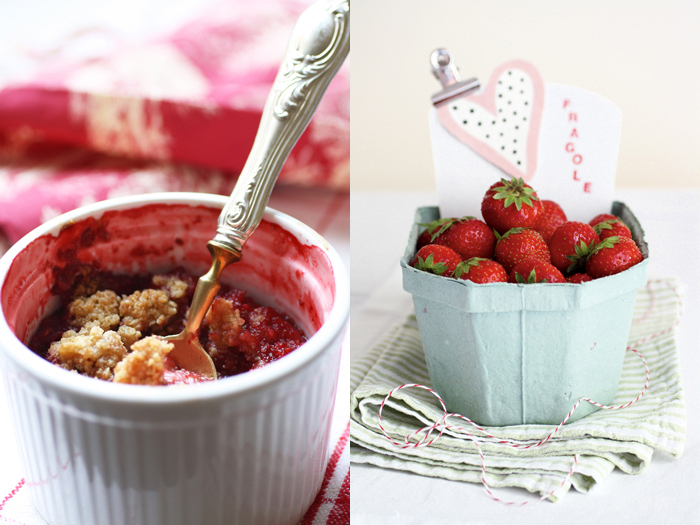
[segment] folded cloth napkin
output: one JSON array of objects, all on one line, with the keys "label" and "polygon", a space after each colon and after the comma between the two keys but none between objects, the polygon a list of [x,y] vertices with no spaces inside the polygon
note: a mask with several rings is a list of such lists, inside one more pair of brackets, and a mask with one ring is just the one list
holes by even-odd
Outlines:
[{"label": "folded cloth napkin", "polygon": [[[628,474],[642,473],[657,450],[678,458],[684,450],[686,419],[675,333],[680,317],[679,284],[673,280],[649,280],[647,287],[638,292],[634,318],[629,338],[630,347],[638,350],[647,362],[650,372],[648,389],[643,397],[630,406],[617,410],[600,410],[575,422],[566,424],[547,443],[528,449],[516,449],[486,437],[478,439],[485,458],[486,482],[491,487],[520,487],[556,502],[572,487],[584,493],[603,481],[615,467]],[[351,461],[441,478],[478,483],[482,481],[482,460],[475,445],[463,432],[480,435],[470,424],[458,418],[449,419],[446,423],[464,428],[447,430],[429,446],[403,448],[392,443],[382,432],[380,423],[394,441],[403,443],[404,438],[419,429],[438,421],[444,414],[438,400],[429,391],[418,388],[402,388],[387,399],[379,421],[378,413],[381,405],[391,391],[404,384],[431,385],[414,315],[410,316],[404,323],[394,328],[383,341],[351,367]],[[642,392],[645,382],[645,369],[642,361],[633,351],[627,351],[618,392],[611,406],[620,406],[635,398]],[[555,430],[545,425],[518,425],[509,427],[485,428],[488,433],[520,445],[536,444]],[[577,462],[569,478],[576,455]]]},{"label": "folded cloth napkin", "polygon": [[77,148],[38,152],[31,157],[0,157],[0,239],[4,237],[7,247],[0,241],[0,255],[13,243],[47,220],[81,206],[106,199],[129,195],[171,191],[187,191],[220,194],[230,194],[235,181],[221,171],[163,162],[149,161],[137,161],[105,155]]},{"label": "folded cloth napkin", "polygon": [[[0,256],[17,240],[43,222],[82,205],[113,197],[160,191],[193,191],[229,195],[249,154],[265,102],[280,65],[295,22],[312,0],[230,0],[216,3],[171,34],[119,48],[108,56],[87,60],[50,60],[31,79],[0,84]],[[309,125],[290,154],[278,179],[281,185],[327,190],[330,197],[349,188],[349,66],[347,62],[333,79]]]},{"label": "folded cloth napkin", "polygon": [[[311,0],[229,0],[214,5],[173,33],[141,43],[122,46],[108,56],[83,61],[58,60],[43,64],[35,78],[12,82],[0,87],[0,151],[20,152],[38,144],[62,144],[81,147],[121,157],[184,163],[224,170],[235,176],[242,169],[252,145],[264,104],[281,63],[294,25]],[[309,126],[295,146],[280,175],[280,182],[349,189],[349,65],[345,64],[330,84]]]},{"label": "folded cloth napkin", "polygon": [[312,505],[300,523],[300,525],[346,525],[350,523],[350,463],[349,440],[349,423],[339,440],[328,463],[320,492]]}]

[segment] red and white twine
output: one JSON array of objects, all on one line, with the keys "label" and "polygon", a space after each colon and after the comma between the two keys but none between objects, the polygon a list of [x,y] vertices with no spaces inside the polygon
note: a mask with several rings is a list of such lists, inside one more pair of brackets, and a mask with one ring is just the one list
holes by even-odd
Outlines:
[{"label": "red and white twine", "polygon": [[[457,439],[470,439],[477,448],[481,461],[482,474],[481,479],[486,491],[491,498],[506,505],[525,505],[537,502],[550,497],[566,485],[572,476],[578,463],[578,454],[574,455],[571,468],[559,487],[536,499],[519,502],[502,500],[493,494],[487,483],[485,459],[479,440],[487,438],[501,445],[522,450],[540,447],[556,435],[584,401],[605,410],[618,410],[628,407],[637,402],[644,396],[648,389],[650,378],[650,371],[646,360],[636,347],[675,329],[680,322],[682,310],[682,300],[674,285],[665,280],[651,280],[646,284],[650,295],[650,307],[641,318],[634,319],[633,324],[645,321],[655,308],[655,294],[649,285],[660,282],[666,284],[675,294],[679,309],[677,320],[669,327],[639,340],[626,348],[637,355],[643,362],[645,370],[645,383],[640,394],[630,401],[618,406],[610,406],[599,403],[587,397],[580,398],[562,421],[545,437],[535,443],[527,444],[519,443],[514,440],[501,438],[489,433],[483,428],[465,416],[455,413],[448,413],[445,404],[438,393],[425,385],[417,384],[404,384],[392,390],[383,400],[378,411],[379,426],[384,436],[393,444],[403,449],[424,447],[432,444],[447,430],[453,429],[460,432]],[[408,434],[402,442],[396,441],[387,433],[382,423],[382,412],[387,401],[397,392],[406,388],[419,388],[427,391],[437,398],[443,410],[443,416],[433,423]],[[471,434],[467,428],[447,423],[447,419],[452,417],[464,420],[482,435]],[[438,431],[437,437],[429,438],[434,431]],[[411,442],[413,437],[418,437],[417,441]]]}]

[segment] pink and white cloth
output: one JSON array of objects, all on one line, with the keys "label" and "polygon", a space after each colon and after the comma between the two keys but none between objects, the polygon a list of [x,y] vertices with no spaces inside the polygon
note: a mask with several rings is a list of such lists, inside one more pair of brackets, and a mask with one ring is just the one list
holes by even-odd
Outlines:
[{"label": "pink and white cloth", "polygon": [[[125,45],[108,57],[78,62],[46,64],[36,78],[4,86],[0,94],[0,230],[11,244],[47,218],[89,202],[129,193],[190,190],[228,194],[250,151],[265,101],[281,63],[293,25],[310,2],[306,0],[276,0],[270,1],[236,0],[210,6],[206,12],[170,34],[136,45]],[[331,83],[311,123],[291,153],[279,177],[279,183],[347,190],[349,186],[349,65],[345,64]]]}]

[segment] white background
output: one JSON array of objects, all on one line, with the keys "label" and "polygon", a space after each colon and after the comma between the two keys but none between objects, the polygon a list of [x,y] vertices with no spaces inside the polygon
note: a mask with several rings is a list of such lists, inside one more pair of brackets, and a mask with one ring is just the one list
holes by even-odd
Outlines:
[{"label": "white background", "polygon": [[463,80],[476,76],[484,84],[498,65],[515,58],[527,59],[538,67],[546,82],[577,86],[597,93],[622,108],[622,132],[617,180],[619,186],[700,186],[700,125],[700,97],[696,96],[700,80],[700,3],[693,0],[646,1],[598,0],[540,0],[533,2],[514,0],[352,0],[352,159],[352,187],[357,190],[390,189],[429,190],[435,188],[428,129],[429,96],[442,89],[430,70],[429,56],[436,47],[451,49]]}]

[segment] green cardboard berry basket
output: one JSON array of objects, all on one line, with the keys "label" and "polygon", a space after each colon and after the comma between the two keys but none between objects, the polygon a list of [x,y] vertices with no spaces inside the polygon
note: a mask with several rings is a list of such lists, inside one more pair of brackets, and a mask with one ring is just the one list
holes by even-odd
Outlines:
[{"label": "green cardboard berry basket", "polygon": [[[461,414],[482,425],[497,426],[524,424],[559,424],[582,396],[609,405],[616,395],[632,319],[637,290],[647,283],[648,249],[640,223],[625,204],[614,201],[611,212],[628,225],[644,257],[641,263],[621,273],[580,284],[520,284],[504,283],[480,284],[438,276],[412,268],[410,264],[416,253],[416,241],[424,228],[418,224],[440,219],[438,207],[422,207],[417,210],[405,253],[401,261],[404,289],[411,293],[432,385],[444,400],[449,411]],[[583,402],[568,421],[575,421],[598,409],[592,405]]]}]

